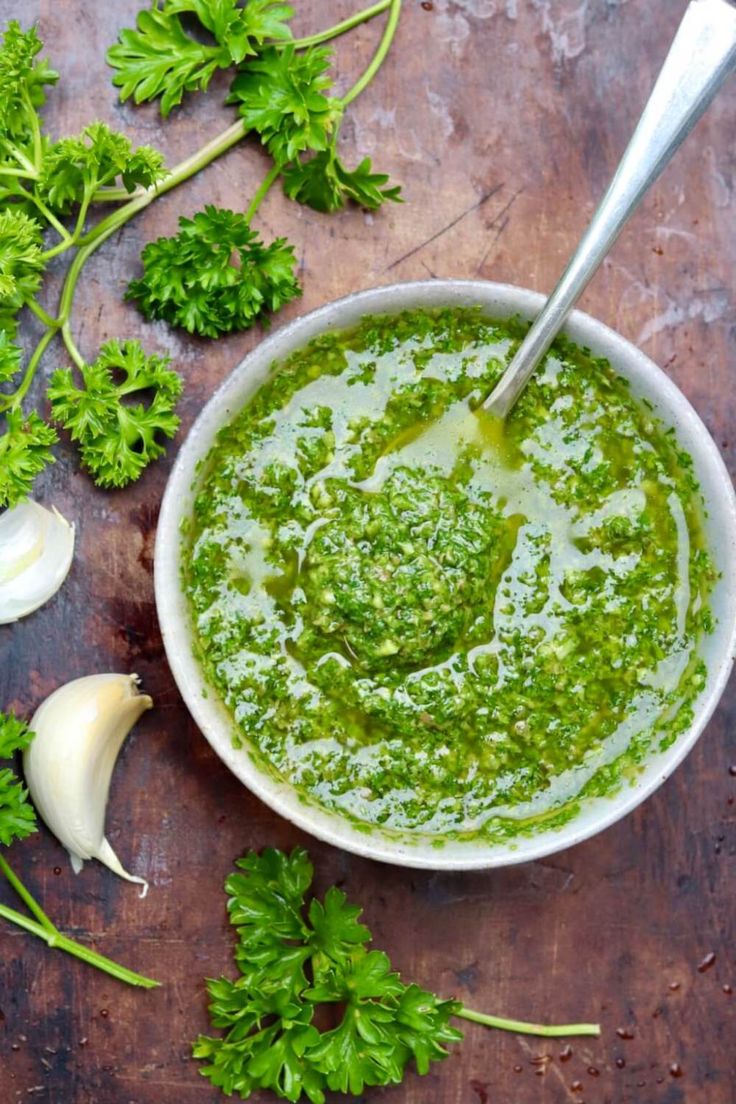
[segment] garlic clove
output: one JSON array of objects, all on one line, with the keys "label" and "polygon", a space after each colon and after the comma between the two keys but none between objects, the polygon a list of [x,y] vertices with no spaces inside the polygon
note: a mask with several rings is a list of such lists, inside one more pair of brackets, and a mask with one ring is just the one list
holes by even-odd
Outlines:
[{"label": "garlic clove", "polygon": [[73,680],[54,691],[38,708],[30,724],[35,735],[24,755],[24,767],[29,790],[36,809],[48,827],[69,852],[73,868],[78,874],[85,860],[96,858],[121,877],[144,886],[143,897],[148,888],[145,880],[130,874],[124,869],[104,834],[105,815],[112,773],[123,741],[143,712],[153,706],[152,698],[139,692],[137,675],[99,674]]},{"label": "garlic clove", "polygon": [[59,589],[67,576],[73,558],[75,537],[74,526],[69,524],[56,509],[49,510],[32,500],[27,500],[0,514],[0,624],[11,623],[33,612],[50,599]]}]

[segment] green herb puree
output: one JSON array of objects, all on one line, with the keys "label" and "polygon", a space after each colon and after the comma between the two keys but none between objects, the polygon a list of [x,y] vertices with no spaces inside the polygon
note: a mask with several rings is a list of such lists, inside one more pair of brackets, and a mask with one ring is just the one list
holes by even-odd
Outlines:
[{"label": "green herb puree", "polygon": [[521,321],[489,322],[478,309],[447,309],[368,318],[350,332],[326,334],[280,365],[218,439],[203,473],[186,542],[185,576],[203,668],[234,716],[234,739],[310,799],[370,826],[437,835],[509,835],[576,808],[581,795],[607,793],[630,775],[653,742],[662,747],[687,725],[705,673],[694,652],[699,635],[711,627],[705,600],[714,575],[700,528],[701,499],[689,459],[607,362],[564,340],[558,341],[503,428],[476,409],[506,366],[526,327]]}]

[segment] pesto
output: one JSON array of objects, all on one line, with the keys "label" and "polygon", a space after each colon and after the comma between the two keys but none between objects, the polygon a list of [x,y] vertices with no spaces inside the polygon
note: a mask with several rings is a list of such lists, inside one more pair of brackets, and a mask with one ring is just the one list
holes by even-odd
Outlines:
[{"label": "pesto", "polygon": [[561,338],[503,427],[478,410],[527,328],[521,321],[490,322],[478,309],[446,309],[367,318],[351,332],[325,334],[278,366],[241,413],[217,437],[196,496],[184,572],[202,665],[233,715],[235,739],[310,799],[364,824],[411,832],[507,837],[543,821],[558,823],[587,795],[610,792],[630,776],[653,743],[664,746],[689,722],[691,704],[705,677],[695,644],[711,626],[706,600],[714,574],[701,529],[701,498],[690,460],[607,362]]}]

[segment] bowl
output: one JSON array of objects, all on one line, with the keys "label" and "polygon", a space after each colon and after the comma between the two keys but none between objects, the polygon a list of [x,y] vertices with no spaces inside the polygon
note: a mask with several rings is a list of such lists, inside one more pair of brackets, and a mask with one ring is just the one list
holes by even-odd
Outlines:
[{"label": "bowl", "polygon": [[265,339],[232,372],[203,409],[178,454],[163,498],[155,549],[155,590],[158,613],[168,661],[184,701],[211,746],[233,773],[267,805],[305,831],[333,845],[372,859],[404,866],[438,869],[474,869],[495,867],[537,859],[581,842],[622,818],[659,787],[692,748],[713,712],[730,675],[736,638],[736,496],[717,447],[692,406],[669,378],[642,352],[608,327],[581,312],[573,312],[564,330],[570,338],[608,360],[629,381],[633,395],[649,400],[664,425],[673,428],[680,444],[691,454],[706,506],[705,533],[720,576],[711,597],[717,623],[713,633],[701,639],[699,649],[708,670],[705,684],[694,704],[693,722],[666,751],[652,751],[638,776],[609,797],[585,799],[575,817],[557,829],[548,828],[501,844],[477,840],[448,840],[440,846],[429,838],[395,838],[372,827],[363,829],[334,812],[307,802],[287,782],[277,779],[256,764],[245,749],[232,746],[234,722],[213,687],[207,686],[193,649],[193,630],[180,581],[181,527],[190,516],[199,470],[220,428],[235,416],[277,363],[324,331],[351,327],[367,314],[389,314],[416,307],[480,306],[489,317],[501,319],[516,315],[532,319],[543,306],[544,296],[515,286],[476,281],[435,280],[392,285],[349,295],[292,322]]}]

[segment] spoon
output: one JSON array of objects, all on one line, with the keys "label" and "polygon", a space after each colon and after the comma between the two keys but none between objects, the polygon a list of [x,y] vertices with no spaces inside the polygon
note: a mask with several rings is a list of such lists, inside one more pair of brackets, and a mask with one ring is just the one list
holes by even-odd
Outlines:
[{"label": "spoon", "polygon": [[509,413],[577,301],[635,209],[694,126],[736,64],[736,8],[727,0],[690,0],[658,78],[635,131],[612,180],[588,228],[557,285],[519,347],[504,374],[482,406],[486,411],[502,419]]}]

